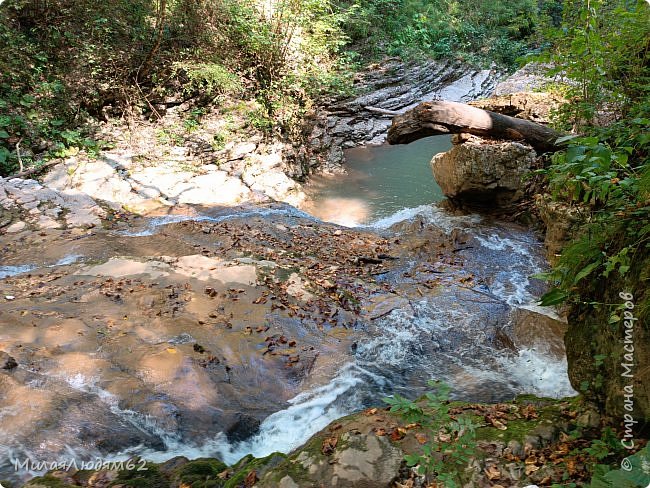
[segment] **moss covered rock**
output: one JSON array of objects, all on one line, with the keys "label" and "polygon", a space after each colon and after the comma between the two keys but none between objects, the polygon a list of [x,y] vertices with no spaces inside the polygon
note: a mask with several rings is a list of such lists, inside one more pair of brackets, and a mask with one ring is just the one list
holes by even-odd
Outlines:
[{"label": "moss covered rock", "polygon": [[650,290],[648,284],[650,277],[650,251],[641,247],[636,251],[642,254],[624,276],[612,272],[608,280],[601,279],[589,281],[581,294],[591,297],[600,304],[582,303],[575,304],[569,316],[569,324],[565,339],[568,362],[569,377],[574,388],[583,392],[590,399],[600,404],[606,413],[623,422],[627,413],[640,422],[633,429],[636,435],[641,435],[642,424],[647,424],[650,419]]}]

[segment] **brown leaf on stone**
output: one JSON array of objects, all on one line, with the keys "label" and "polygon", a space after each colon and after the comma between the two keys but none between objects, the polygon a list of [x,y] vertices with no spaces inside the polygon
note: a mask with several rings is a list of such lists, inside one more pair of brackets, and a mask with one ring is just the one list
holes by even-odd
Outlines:
[{"label": "brown leaf on stone", "polygon": [[525,419],[534,419],[538,418],[538,415],[534,406],[534,405],[530,404],[521,408],[521,414],[523,415]]},{"label": "brown leaf on stone", "polygon": [[420,433],[416,433],[415,436],[415,437],[419,444],[424,444],[427,442],[427,438],[425,434]]},{"label": "brown leaf on stone", "polygon": [[412,429],[417,427],[420,425],[417,423],[411,423],[407,425],[406,424],[406,429]]},{"label": "brown leaf on stone", "polygon": [[538,463],[539,461],[539,459],[534,455],[529,455],[525,460],[525,464],[528,465],[533,465]]},{"label": "brown leaf on stone", "polygon": [[406,434],[406,430],[402,428],[395,428],[391,431],[390,435],[390,439],[393,441],[398,441],[402,439],[403,439]]},{"label": "brown leaf on stone", "polygon": [[230,477],[231,471],[230,469],[227,469],[223,471],[219,473],[218,473],[217,477],[222,480],[224,480]]},{"label": "brown leaf on stone", "polygon": [[321,451],[324,455],[329,455],[333,453],[335,449],[338,442],[338,437],[334,436],[324,439],[322,446]]},{"label": "brown leaf on stone", "polygon": [[436,437],[439,442],[450,442],[451,440],[451,435],[447,433],[443,432],[440,432]]},{"label": "brown leaf on stone", "polygon": [[491,425],[500,430],[507,430],[507,426],[502,422],[501,421],[491,417],[487,416],[486,415],[486,419]]},{"label": "brown leaf on stone", "polygon": [[375,415],[377,412],[377,408],[370,408],[365,411],[364,414],[368,416]]},{"label": "brown leaf on stone", "polygon": [[247,488],[252,488],[258,480],[257,476],[256,471],[253,470],[248,474],[244,480],[244,486]]},{"label": "brown leaf on stone", "polygon": [[491,465],[484,470],[485,474],[490,481],[496,480],[500,479],[501,475],[501,473],[499,469],[496,465]]},{"label": "brown leaf on stone", "polygon": [[569,474],[569,475],[573,475],[577,472],[576,465],[576,459],[574,458],[566,458],[565,460],[566,468]]},{"label": "brown leaf on stone", "polygon": [[374,428],[373,430],[377,436],[385,436],[386,434],[386,430],[383,428]]},{"label": "brown leaf on stone", "polygon": [[559,455],[565,455],[569,453],[570,452],[570,448],[569,444],[565,443],[563,443],[556,446],[556,450],[552,454]]},{"label": "brown leaf on stone", "polygon": [[532,464],[528,464],[525,468],[525,473],[527,476],[531,474],[540,469],[538,466]]},{"label": "brown leaf on stone", "polygon": [[402,482],[395,482],[395,488],[413,488],[414,486],[414,480],[410,479],[408,479]]}]

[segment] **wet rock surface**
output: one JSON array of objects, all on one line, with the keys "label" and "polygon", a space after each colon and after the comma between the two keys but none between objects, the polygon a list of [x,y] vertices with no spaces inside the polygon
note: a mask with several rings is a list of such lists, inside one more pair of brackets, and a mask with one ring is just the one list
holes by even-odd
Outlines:
[{"label": "wet rock surface", "polygon": [[[498,334],[511,337],[509,296],[520,292],[509,287],[507,275],[495,275],[485,252],[508,253],[505,237],[513,228],[493,237],[470,216],[447,216],[440,210],[402,222],[389,231],[347,229],[320,222],[285,205],[268,205],[145,218],[120,213],[103,228],[56,229],[28,234],[19,241],[3,236],[3,263],[15,270],[0,280],[0,308],[0,347],[19,364],[7,374],[0,374],[0,407],[7,413],[2,417],[3,447],[19,458],[28,454],[45,460],[73,450],[76,456],[111,456],[126,448],[162,460],[189,450],[233,462],[247,452],[264,453],[275,444],[289,450],[332,419],[371,403],[385,391],[415,392],[424,390],[428,377],[443,377],[461,386],[465,398],[499,400],[524,387],[507,372],[520,359],[518,350],[504,348]],[[492,384],[488,386],[470,372],[480,366],[491,370]],[[366,469],[359,477],[379,475]],[[3,475],[13,468],[5,463],[1,468]],[[526,252],[539,252],[523,243]]]},{"label": "wet rock surface", "polygon": [[[411,396],[424,392],[430,376],[447,380],[465,400],[501,401],[521,391],[571,393],[564,383],[556,387],[543,384],[558,370],[564,372],[562,347],[537,356],[529,350],[538,320],[534,313],[523,319],[514,312],[538,297],[541,285],[527,278],[544,266],[539,246],[528,232],[518,227],[497,227],[471,215],[452,216],[433,206],[388,228],[346,229],[317,220],[275,200],[298,202],[303,198],[298,180],[325,162],[339,164],[343,146],[380,141],[390,119],[365,107],[400,111],[428,96],[467,100],[492,90],[496,74],[471,70],[455,62],[409,66],[388,61],[361,78],[362,96],[332,104],[329,113],[316,122],[313,144],[319,154],[310,169],[305,152],[255,133],[220,144],[210,144],[225,129],[220,117],[208,118],[183,146],[175,140],[173,110],[164,125],[166,144],[154,145],[161,153],[146,154],[155,135],[150,124],[94,159],[74,155],[46,175],[42,181],[1,180],[2,261],[0,279],[0,363],[11,367],[0,370],[1,475],[24,481],[35,473],[15,473],[9,460],[31,457],[47,461],[67,454],[79,459],[140,456],[164,463],[143,474],[103,470],[91,474],[52,473],[32,485],[59,483],[87,486],[255,486],[313,486],[314,480],[331,479],[339,486],[388,486],[404,477],[403,447],[365,425],[336,433],[337,443],[324,450],[320,437],[315,452],[300,450],[288,457],[273,450],[291,451],[335,418],[376,403],[378,397],[397,391]],[[509,266],[511,255],[531,256]],[[525,362],[541,362],[547,369],[533,369]],[[543,332],[551,337],[558,332],[549,325]]]},{"label": "wet rock surface", "polygon": [[[404,455],[421,455],[425,447],[447,442],[443,431],[430,430],[383,409],[371,408],[333,422],[289,455],[274,453],[262,458],[246,456],[229,467],[216,459],[202,458],[191,461],[184,457],[177,457],[160,464],[143,465],[136,459],[131,463],[147,468],[143,470],[54,471],[27,484],[31,487],[60,487],[62,482],[67,486],[104,486],[110,482],[127,486],[147,486],[170,487],[183,486],[312,488],[316,486],[408,488],[429,486],[425,477],[406,465]],[[562,483],[569,479],[582,483],[590,477],[589,468],[579,440],[572,439],[571,434],[582,431],[582,436],[595,436],[599,431],[602,422],[591,406],[572,401],[554,401],[525,396],[514,401],[492,405],[452,402],[449,406],[450,414],[471,420],[475,426],[475,442],[468,448],[467,461],[461,465],[443,465],[456,481],[469,488],[488,487],[516,487]],[[433,455],[441,459],[448,453],[437,452]]]},{"label": "wet rock surface", "polygon": [[15,369],[18,365],[14,357],[11,356],[7,353],[3,351],[0,351],[0,369],[8,371]]}]

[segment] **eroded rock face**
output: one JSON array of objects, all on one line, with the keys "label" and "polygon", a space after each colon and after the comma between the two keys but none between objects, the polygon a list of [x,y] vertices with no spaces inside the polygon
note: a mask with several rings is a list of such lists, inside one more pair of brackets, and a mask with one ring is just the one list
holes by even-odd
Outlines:
[{"label": "eroded rock face", "polygon": [[[623,309],[602,306],[594,307],[591,303],[579,302],[572,306],[568,319],[569,325],[565,339],[569,377],[575,389],[588,385],[584,395],[589,399],[599,403],[602,411],[623,423],[627,414],[639,423],[626,423],[625,427],[637,438],[646,430],[650,419],[650,334],[649,321],[650,288],[647,284],[650,276],[650,252],[640,247],[637,251],[638,255],[630,269],[623,277],[612,272],[606,284],[602,278],[595,278],[583,286],[588,288],[582,292],[596,303],[620,305]],[[621,319],[617,320],[613,317],[613,309]],[[601,363],[594,358],[603,357]]]},{"label": "eroded rock face", "polygon": [[528,145],[511,141],[495,142],[472,136],[463,136],[454,140],[455,144],[450,151],[435,155],[430,163],[436,180],[444,193],[452,202],[473,207],[498,208],[506,207],[515,203],[523,197],[523,177],[531,170],[537,157],[536,152]]},{"label": "eroded rock face", "polygon": [[556,264],[561,254],[562,249],[566,246],[575,235],[579,221],[580,214],[579,209],[561,202],[553,201],[550,195],[536,195],[535,204],[540,216],[546,227],[545,240],[544,241],[548,260],[552,265]]},{"label": "eroded rock face", "polygon": [[343,149],[365,144],[383,144],[394,113],[406,111],[421,102],[437,99],[464,102],[486,96],[493,91],[499,74],[493,70],[476,70],[465,64],[453,61],[434,61],[407,64],[397,59],[389,59],[371,66],[355,80],[355,88],[360,95],[353,97],[330,101],[316,117],[308,140],[313,153],[310,159],[311,168],[319,167],[331,172],[340,171],[344,158]]},{"label": "eroded rock face", "polygon": [[[278,470],[272,471],[261,480],[260,487],[273,487],[278,486],[276,478],[280,475],[285,475],[279,480],[280,486],[291,487],[310,487],[328,479],[328,486],[339,488],[390,488],[398,477],[403,459],[403,451],[385,436],[378,436],[373,432],[363,433],[358,430],[352,430],[341,435],[336,445],[340,443],[341,447],[337,449],[333,447],[331,456],[318,452],[312,453],[305,449]],[[292,477],[292,470],[301,475]],[[292,465],[293,469],[286,469]]]},{"label": "eroded rock face", "polygon": [[562,98],[553,94],[545,92],[518,92],[516,93],[495,96],[481,100],[468,102],[470,105],[486,110],[543,124],[548,124],[550,121],[550,114],[562,104],[567,101]]},{"label": "eroded rock face", "polygon": [[[195,166],[190,160],[185,161],[167,160],[151,164],[144,164],[128,150],[119,150],[104,154],[94,161],[71,157],[50,171],[44,178],[44,185],[56,191],[70,193],[77,192],[104,202],[115,210],[128,209],[141,212],[156,208],[182,204],[231,206],[247,202],[258,203],[277,200],[295,204],[299,203],[303,197],[300,184],[286,174],[287,166],[283,160],[283,149],[280,145],[264,148],[265,153],[258,153],[255,144],[233,147],[237,158],[220,165],[208,164]],[[242,159],[244,150],[253,150]]]},{"label": "eroded rock face", "polygon": [[548,71],[552,66],[548,64],[534,62],[526,65],[504,80],[495,85],[494,96],[513,94],[519,92],[529,92],[541,90],[553,82],[562,80],[559,76],[555,79],[548,76]]}]

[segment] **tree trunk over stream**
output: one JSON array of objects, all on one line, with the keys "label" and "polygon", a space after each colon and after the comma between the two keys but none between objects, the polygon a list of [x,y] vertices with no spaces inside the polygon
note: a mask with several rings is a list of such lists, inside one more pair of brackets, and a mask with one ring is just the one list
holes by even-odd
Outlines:
[{"label": "tree trunk over stream", "polygon": [[389,144],[406,144],[425,137],[442,134],[465,133],[499,139],[522,141],[528,143],[539,153],[554,151],[559,149],[555,142],[562,134],[548,127],[537,123],[484,110],[461,103],[446,101],[424,102],[403,114],[394,117],[387,138]]}]

